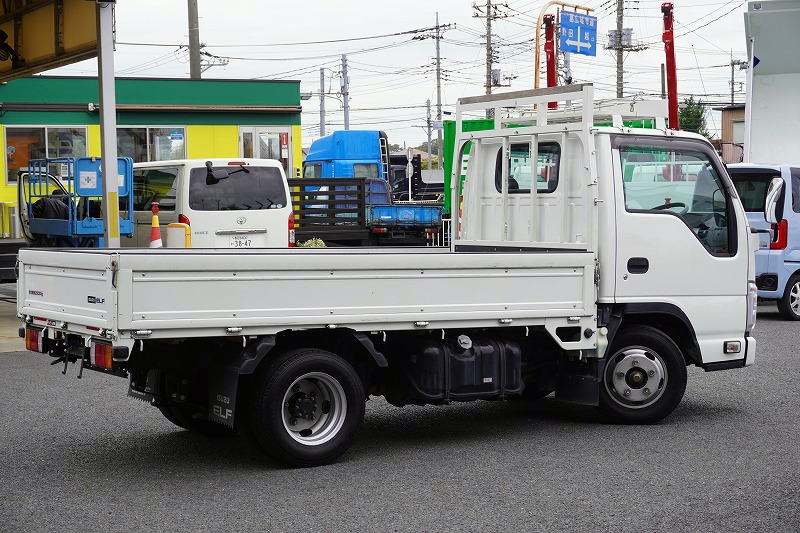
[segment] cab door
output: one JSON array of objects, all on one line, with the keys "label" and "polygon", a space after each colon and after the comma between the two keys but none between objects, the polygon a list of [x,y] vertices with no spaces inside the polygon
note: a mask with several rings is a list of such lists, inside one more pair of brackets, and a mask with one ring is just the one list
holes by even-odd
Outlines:
[{"label": "cab door", "polygon": [[729,177],[710,146],[699,140],[671,140],[649,137],[619,136],[613,139],[617,236],[615,302],[629,304],[648,304],[638,309],[656,308],[669,309],[685,315],[695,330],[704,363],[742,359],[745,353],[725,354],[723,348],[724,341],[744,340],[749,256],[746,219]]}]

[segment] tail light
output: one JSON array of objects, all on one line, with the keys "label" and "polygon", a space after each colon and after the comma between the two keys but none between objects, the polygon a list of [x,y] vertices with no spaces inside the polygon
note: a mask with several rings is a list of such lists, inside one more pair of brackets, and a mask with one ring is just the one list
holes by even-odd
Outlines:
[{"label": "tail light", "polygon": [[40,328],[28,327],[25,330],[25,342],[27,350],[38,352],[45,352],[45,345],[44,330]]},{"label": "tail light", "polygon": [[782,219],[778,224],[773,224],[772,227],[774,238],[770,245],[770,249],[775,249],[782,250],[786,248],[788,243],[788,223],[786,219]]},{"label": "tail light", "polygon": [[190,225],[190,220],[185,215],[181,214],[179,214],[178,218],[178,222],[183,224]]},{"label": "tail light", "polygon": [[109,369],[112,369],[113,363],[112,355],[113,351],[112,345],[107,343],[94,341],[90,345],[90,360],[91,364],[97,367]]},{"label": "tail light", "polygon": [[295,232],[295,223],[293,211],[289,213],[288,220],[288,247],[296,247]]}]

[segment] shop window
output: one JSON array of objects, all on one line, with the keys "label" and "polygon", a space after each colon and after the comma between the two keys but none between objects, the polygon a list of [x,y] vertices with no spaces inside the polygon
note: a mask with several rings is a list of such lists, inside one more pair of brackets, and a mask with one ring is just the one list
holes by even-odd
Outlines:
[{"label": "shop window", "polygon": [[161,128],[131,127],[133,128],[118,128],[117,132],[118,140],[118,156],[123,157],[130,157],[136,162],[159,161],[185,159],[185,133],[183,127]]},{"label": "shop window", "polygon": [[[28,162],[32,159],[57,158],[74,158],[87,156],[86,141],[86,128],[56,127],[6,127],[6,144],[7,182],[12,183],[17,181],[18,170],[28,168]],[[58,177],[66,177],[68,170],[66,164],[55,164],[50,166],[50,173]]]}]

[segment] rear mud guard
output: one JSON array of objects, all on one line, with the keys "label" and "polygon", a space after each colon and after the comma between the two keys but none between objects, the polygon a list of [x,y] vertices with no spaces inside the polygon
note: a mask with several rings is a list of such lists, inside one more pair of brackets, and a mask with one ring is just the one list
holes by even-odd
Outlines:
[{"label": "rear mud guard", "polygon": [[208,378],[208,420],[233,428],[237,403],[239,376],[252,374],[258,366],[261,361],[276,345],[276,337],[271,335],[263,337],[248,345],[243,352],[220,358],[209,367]]}]

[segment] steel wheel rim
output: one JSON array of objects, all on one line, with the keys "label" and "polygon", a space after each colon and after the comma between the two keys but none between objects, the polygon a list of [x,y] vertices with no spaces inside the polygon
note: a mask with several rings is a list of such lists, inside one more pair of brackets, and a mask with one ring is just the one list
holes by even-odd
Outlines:
[{"label": "steel wheel rim", "polygon": [[794,314],[800,315],[800,281],[792,285],[789,296],[790,307]]},{"label": "steel wheel rim", "polygon": [[638,346],[625,348],[615,353],[607,362],[605,371],[604,382],[609,397],[616,403],[626,408],[635,409],[641,409],[652,405],[660,399],[666,389],[668,378],[666,365],[662,357],[652,349]]},{"label": "steel wheel rim", "polygon": [[304,445],[313,446],[324,444],[336,436],[343,426],[346,417],[347,401],[343,387],[338,380],[328,374],[320,372],[309,372],[295,379],[285,392],[281,408],[282,422],[287,433],[294,440]]}]

